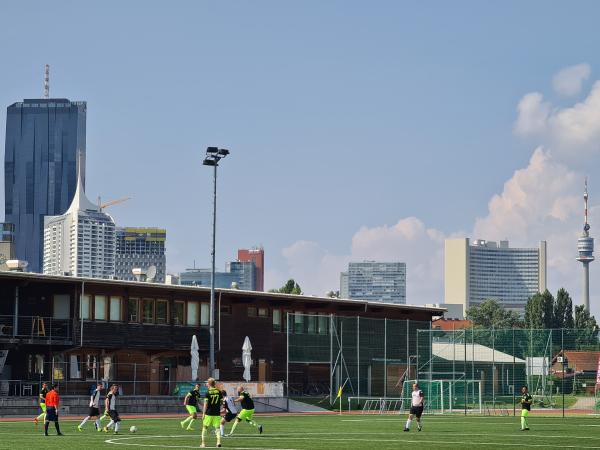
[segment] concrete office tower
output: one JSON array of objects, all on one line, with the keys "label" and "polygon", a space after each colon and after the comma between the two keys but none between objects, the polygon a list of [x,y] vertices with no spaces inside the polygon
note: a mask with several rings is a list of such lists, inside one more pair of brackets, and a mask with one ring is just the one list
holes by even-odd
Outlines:
[{"label": "concrete office tower", "polygon": [[[238,261],[233,261],[226,264],[226,270],[223,272],[215,272],[215,287],[218,288],[230,289],[235,282],[237,289],[243,290],[256,291],[255,280],[256,267],[253,261],[244,262]],[[179,282],[181,285],[210,287],[211,283],[211,269],[189,269],[179,274]]]},{"label": "concrete office tower", "polygon": [[132,273],[133,268],[147,269],[151,266],[155,266],[157,270],[154,281],[160,283],[164,283],[166,275],[166,257],[165,253],[166,233],[166,229],[156,228],[132,227],[119,227],[116,232],[115,276],[117,279],[135,281],[135,277]]},{"label": "concrete office tower", "polygon": [[0,223],[0,271],[8,270],[6,263],[6,261],[15,259],[14,240],[14,225],[10,223]]},{"label": "concrete office tower", "polygon": [[[37,272],[42,271],[43,242],[43,217],[47,215],[59,215],[64,213],[70,205],[77,186],[77,154],[80,152],[85,162],[86,141],[86,102],[72,102],[67,99],[29,99],[10,105],[7,110],[4,170],[5,168],[5,221],[14,224],[15,230],[14,234],[16,258],[29,262],[28,271]],[[83,163],[81,176],[83,185],[85,187],[85,163]]]},{"label": "concrete office tower", "polygon": [[468,237],[458,239],[446,239],[445,244],[445,303],[462,305],[464,312],[471,306],[476,306],[488,299],[496,299],[504,308],[523,313],[529,297],[546,289],[546,241],[541,241],[538,248],[509,248],[509,241],[500,241],[499,245],[492,241],[477,240],[471,244]]},{"label": "concrete office tower", "polygon": [[254,262],[255,268],[255,277],[254,286],[256,291],[264,291],[264,249],[261,247],[255,247],[251,249],[238,249],[238,261],[243,262]]},{"label": "concrete office tower", "polygon": [[594,245],[594,239],[589,234],[590,226],[588,222],[588,202],[587,179],[585,180],[584,199],[584,224],[582,236],[578,240],[578,251],[579,255],[577,260],[583,264],[583,303],[585,307],[585,310],[589,312],[589,264],[595,259],[593,255]]},{"label": "concrete office tower", "polygon": [[99,207],[91,202],[86,198],[81,177],[78,178],[76,191],[71,204],[65,214],[54,216],[45,216],[44,221],[44,232],[43,273],[50,275],[66,275],[99,278],[114,278],[115,272],[115,223],[111,216],[101,211]]},{"label": "concrete office tower", "polygon": [[342,298],[405,304],[406,302],[406,264],[401,262],[382,262],[367,261],[363,262],[350,262],[348,266],[348,271],[340,273],[340,297]]}]

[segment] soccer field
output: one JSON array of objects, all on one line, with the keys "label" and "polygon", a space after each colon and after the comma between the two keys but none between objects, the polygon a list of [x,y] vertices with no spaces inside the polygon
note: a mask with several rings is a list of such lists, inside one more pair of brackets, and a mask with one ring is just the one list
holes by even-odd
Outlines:
[{"label": "soccer field", "polygon": [[[261,436],[250,425],[240,424],[234,436],[223,439],[223,448],[238,449],[349,449],[360,448],[387,449],[410,448],[435,449],[463,448],[472,449],[495,448],[600,449],[600,417],[589,416],[561,418],[530,416],[531,431],[519,432],[519,417],[496,417],[424,416],[424,430],[418,433],[414,424],[410,433],[402,432],[405,416],[372,416],[348,415],[343,416],[258,416],[258,422],[264,424],[264,432]],[[116,435],[96,432],[91,422],[83,432],[76,431],[77,421],[65,421],[61,423],[63,437],[57,437],[51,423],[50,436],[43,436],[43,427],[36,428],[32,422],[0,422],[0,449],[98,449],[185,448],[198,448],[200,443],[199,427],[196,422],[194,432],[184,432],[180,427],[177,419],[123,419],[123,433]],[[215,437],[212,433],[207,439],[207,447],[215,447]],[[139,430],[135,435],[128,432],[130,425],[136,425]]]}]

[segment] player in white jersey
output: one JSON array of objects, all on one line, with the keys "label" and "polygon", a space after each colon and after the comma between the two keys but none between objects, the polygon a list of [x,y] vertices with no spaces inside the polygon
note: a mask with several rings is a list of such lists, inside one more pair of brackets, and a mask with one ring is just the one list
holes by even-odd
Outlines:
[{"label": "player in white jersey", "polygon": [[96,430],[101,432],[101,424],[100,419],[99,404],[101,393],[103,389],[103,384],[99,382],[90,397],[89,405],[89,409],[88,416],[84,418],[80,425],[77,427],[78,431],[82,432],[84,426],[88,420],[94,417],[96,418],[95,422]]},{"label": "player in white jersey", "polygon": [[424,394],[419,388],[418,384],[414,382],[413,386],[413,390],[411,394],[411,404],[410,413],[408,419],[406,423],[403,431],[406,432],[410,431],[410,428],[413,417],[417,417],[417,423],[418,431],[422,431],[421,417],[423,412],[424,406]]},{"label": "player in white jersey", "polygon": [[223,396],[223,413],[220,424],[220,432],[221,436],[225,436],[224,430],[225,428],[225,423],[230,421],[236,418],[237,413],[237,409],[234,403],[234,399],[228,396],[225,390],[222,390],[221,392]]}]

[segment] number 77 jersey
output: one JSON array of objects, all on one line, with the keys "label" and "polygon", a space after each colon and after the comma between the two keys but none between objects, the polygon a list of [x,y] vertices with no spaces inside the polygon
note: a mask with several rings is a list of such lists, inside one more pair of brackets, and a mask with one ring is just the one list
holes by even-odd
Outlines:
[{"label": "number 77 jersey", "polygon": [[218,389],[214,388],[210,388],[206,393],[204,401],[207,406],[206,411],[206,415],[213,416],[220,416],[220,411],[223,398],[221,393]]}]

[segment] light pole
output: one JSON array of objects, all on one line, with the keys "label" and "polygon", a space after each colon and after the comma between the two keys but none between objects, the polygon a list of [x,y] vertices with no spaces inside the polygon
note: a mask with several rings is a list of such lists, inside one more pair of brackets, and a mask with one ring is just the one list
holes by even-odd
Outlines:
[{"label": "light pole", "polygon": [[213,167],[213,211],[212,234],[212,248],[211,255],[212,259],[211,278],[210,304],[209,319],[209,376],[213,378],[215,370],[215,332],[214,328],[215,320],[215,265],[216,229],[216,213],[217,191],[217,169],[219,161],[230,153],[227,149],[220,149],[216,147],[208,147],[206,151],[206,155],[202,165]]}]

